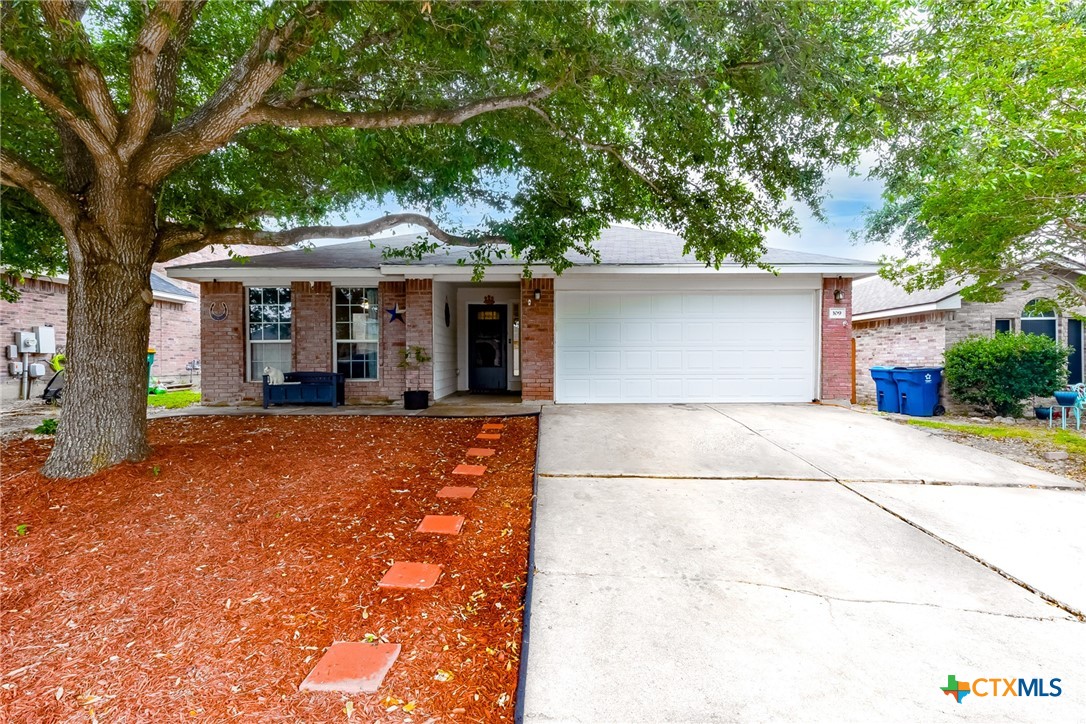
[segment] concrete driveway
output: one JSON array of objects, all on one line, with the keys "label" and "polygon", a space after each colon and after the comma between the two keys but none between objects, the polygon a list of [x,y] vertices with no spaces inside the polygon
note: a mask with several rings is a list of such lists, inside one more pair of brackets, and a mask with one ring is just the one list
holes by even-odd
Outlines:
[{"label": "concrete driveway", "polygon": [[[678,405],[674,406],[557,406],[543,410],[524,710],[528,721],[632,722],[766,720],[843,721],[958,720],[991,721],[1086,720],[1086,493],[1071,481],[863,413],[818,406]],[[1062,678],[1061,697],[967,696],[960,705],[941,691],[950,674],[962,682],[982,678]]]}]

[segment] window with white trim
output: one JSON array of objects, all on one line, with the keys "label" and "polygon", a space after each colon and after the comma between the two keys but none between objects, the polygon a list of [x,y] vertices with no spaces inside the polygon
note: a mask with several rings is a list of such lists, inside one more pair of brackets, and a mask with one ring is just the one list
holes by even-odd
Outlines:
[{"label": "window with white trim", "polygon": [[248,287],[248,319],[249,381],[261,381],[266,367],[276,368],[284,372],[291,371],[292,363],[291,345],[292,323],[291,289],[287,287]]},{"label": "window with white trim", "polygon": [[335,360],[337,372],[344,374],[347,379],[364,380],[376,380],[378,376],[380,313],[376,288],[350,287],[338,287],[333,290],[334,311],[333,315]]}]

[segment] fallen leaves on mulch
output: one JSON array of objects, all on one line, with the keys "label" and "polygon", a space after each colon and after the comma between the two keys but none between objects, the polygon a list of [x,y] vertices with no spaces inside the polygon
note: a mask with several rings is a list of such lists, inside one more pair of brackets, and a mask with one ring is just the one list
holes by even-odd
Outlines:
[{"label": "fallen leaves on mulch", "polygon": [[[51,481],[37,474],[51,443],[32,439],[3,446],[0,603],[3,614],[0,668],[0,719],[7,721],[215,721],[244,716],[261,721],[512,720],[519,662],[536,433],[535,418],[508,418],[500,441],[473,498],[466,500],[436,498],[486,420],[308,416],[304,417],[190,417],[151,421],[152,458],[77,481]],[[333,641],[380,640],[401,643],[403,650],[376,696],[300,693],[298,685]],[[445,568],[438,585],[426,591],[381,591],[376,583],[395,560],[437,563]],[[424,514],[465,514],[461,536],[422,536],[413,532]]]}]

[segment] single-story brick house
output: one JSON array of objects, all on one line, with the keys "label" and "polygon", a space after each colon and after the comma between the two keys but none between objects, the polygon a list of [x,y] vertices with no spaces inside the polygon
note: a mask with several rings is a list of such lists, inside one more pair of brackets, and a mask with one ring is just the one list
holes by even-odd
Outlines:
[{"label": "single-story brick house", "polygon": [[[601,263],[579,255],[570,256],[573,266],[557,276],[546,266],[533,267],[527,279],[520,261],[497,259],[481,283],[472,283],[468,248],[441,249],[416,262],[386,258],[383,249],[416,242],[418,235],[380,238],[264,255],[244,263],[226,260],[170,268],[169,276],[201,283],[202,392],[205,405],[260,400],[262,371],[266,365],[286,370],[345,372],[347,402],[396,401],[409,384],[441,398],[457,392],[519,392],[523,399],[575,403],[610,402],[732,402],[847,401],[851,393],[851,291],[853,279],[875,274],[876,263],[772,249],[765,258],[780,274],[726,263],[714,270],[683,253],[683,240],[671,233],[612,227],[595,244]],[[416,374],[396,367],[404,345],[431,349],[433,359]]]},{"label": "single-story brick house", "polygon": [[[155,374],[159,378],[182,379],[187,376],[186,365],[199,357],[198,296],[183,285],[167,279],[159,270],[151,275],[152,296],[150,346],[156,349]],[[53,326],[58,350],[62,352],[67,334],[67,275],[53,277],[31,277],[16,285],[21,295],[16,302],[0,301],[0,333],[5,345],[13,344],[15,332],[28,331],[37,326]],[[0,370],[0,399],[18,399],[21,377],[11,375],[5,363]],[[48,377],[35,381],[32,394],[40,394]],[[47,361],[50,355],[36,354],[30,356],[32,362]]]},{"label": "single-story brick house", "polygon": [[870,373],[871,366],[942,366],[945,348],[973,334],[991,336],[998,332],[1022,332],[1047,335],[1074,348],[1069,364],[1069,379],[1072,384],[1084,381],[1083,322],[1062,310],[1051,311],[1051,304],[1037,303],[1056,298],[1055,284],[1041,273],[1024,276],[1029,283],[1027,290],[1020,283],[1006,287],[1004,300],[996,302],[975,302],[963,300],[961,293],[964,284],[948,284],[940,288],[910,293],[880,277],[865,278],[854,285],[852,326],[856,349],[857,400],[874,405],[875,389]]}]

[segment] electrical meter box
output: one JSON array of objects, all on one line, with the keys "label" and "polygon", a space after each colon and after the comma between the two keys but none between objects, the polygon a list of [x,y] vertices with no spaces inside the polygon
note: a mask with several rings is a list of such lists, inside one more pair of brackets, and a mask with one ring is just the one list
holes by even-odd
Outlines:
[{"label": "electrical meter box", "polygon": [[37,338],[38,352],[42,354],[56,354],[56,341],[55,328],[51,325],[36,326],[32,328]]},{"label": "electrical meter box", "polygon": [[20,353],[36,353],[38,348],[37,336],[32,332],[20,331],[15,333],[15,341]]},{"label": "electrical meter box", "polygon": [[46,368],[45,364],[38,362],[40,363],[32,363],[28,365],[29,376],[33,378],[39,378],[45,376],[46,372]]}]

